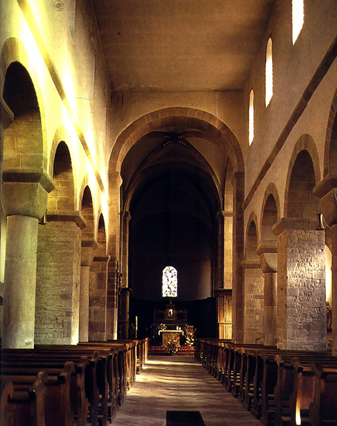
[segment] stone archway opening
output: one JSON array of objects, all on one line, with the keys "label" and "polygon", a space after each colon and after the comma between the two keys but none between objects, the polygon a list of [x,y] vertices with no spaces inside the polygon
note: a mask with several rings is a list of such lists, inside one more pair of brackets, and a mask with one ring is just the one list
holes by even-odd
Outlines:
[{"label": "stone archway opening", "polygon": [[257,229],[255,220],[251,220],[247,230],[246,239],[245,260],[243,261],[244,275],[244,343],[263,343],[263,328],[264,296],[264,283],[263,274],[260,268],[260,264],[259,257],[257,253],[258,242],[257,235]]},{"label": "stone archway opening", "polygon": [[316,214],[320,211],[320,199],[313,194],[313,190],[316,184],[315,171],[314,172],[313,162],[308,151],[303,149],[298,155],[293,166],[290,178],[288,190],[288,197],[286,201],[286,216],[290,218],[303,218],[316,221]]},{"label": "stone archway opening", "polygon": [[[43,138],[40,111],[36,93],[31,77],[23,65],[18,62],[12,62],[6,70],[3,94],[3,98],[7,105],[14,115],[14,120],[4,131],[2,190],[1,194],[3,211],[7,218],[6,223],[6,257],[4,277],[4,320],[3,347],[22,348],[30,348],[34,346],[35,311],[36,307],[36,282],[38,223],[44,214],[46,209],[48,192],[53,189],[53,184],[44,171],[45,161],[43,153]],[[20,316],[19,326],[17,320]]]},{"label": "stone archway opening", "polygon": [[74,179],[71,159],[69,150],[65,142],[61,141],[58,146],[56,151],[53,170],[53,177],[55,184],[55,189],[51,193],[48,198],[47,210],[55,212],[74,212]]},{"label": "stone archway opening", "polygon": [[277,294],[278,312],[277,325],[278,347],[282,349],[326,350],[327,329],[326,324],[325,252],[325,232],[323,228],[317,227],[317,214],[320,210],[320,200],[314,195],[313,190],[316,184],[316,177],[313,158],[305,148],[295,155],[289,171],[289,180],[285,203],[285,212],[287,217],[282,219],[273,227],[278,237],[278,290]]},{"label": "stone archway opening", "polygon": [[261,244],[258,250],[260,258],[260,265],[264,275],[264,345],[275,345],[277,338],[276,328],[277,318],[277,237],[273,231],[273,227],[276,223],[278,218],[277,204],[273,195],[269,193],[264,206],[262,219],[261,240]]}]

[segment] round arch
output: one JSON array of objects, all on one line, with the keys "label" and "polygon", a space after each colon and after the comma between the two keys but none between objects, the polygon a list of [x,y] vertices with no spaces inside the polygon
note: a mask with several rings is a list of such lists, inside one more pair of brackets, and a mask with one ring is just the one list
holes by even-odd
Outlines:
[{"label": "round arch", "polygon": [[16,62],[20,63],[26,70],[29,75],[35,90],[40,113],[42,136],[42,145],[43,155],[47,158],[46,152],[47,148],[47,136],[46,119],[43,93],[41,89],[35,67],[25,47],[21,41],[15,37],[11,37],[6,40],[3,45],[0,58],[0,81],[1,97],[3,92],[5,82],[6,72],[10,65]]},{"label": "round arch", "polygon": [[[86,175],[83,180],[82,183],[79,196],[79,207],[80,211],[82,210],[82,206],[84,194],[87,187],[89,189],[92,202],[92,208],[93,220],[92,229],[90,229],[90,233],[92,233],[92,238],[96,238],[96,234],[95,234],[97,229],[96,224],[96,217],[95,206],[94,193],[90,187],[89,182],[89,177]],[[88,224],[87,227],[83,231],[82,238],[83,238],[85,231],[88,227]],[[85,219],[87,220],[87,219],[84,214]]]},{"label": "round arch", "polygon": [[313,168],[315,184],[317,184],[320,180],[321,174],[320,172],[319,157],[316,145],[313,139],[310,135],[306,134],[301,136],[295,145],[289,164],[287,176],[286,181],[284,203],[284,216],[288,217],[289,191],[290,184],[293,170],[298,157],[301,152],[306,151],[311,159]]},{"label": "round arch", "polygon": [[243,157],[240,145],[237,139],[231,130],[223,122],[213,115],[204,111],[185,107],[171,107],[155,111],[144,115],[133,122],[119,135],[111,153],[109,168],[110,172],[118,172],[127,153],[138,140],[150,132],[166,127],[180,125],[200,130],[204,132],[205,138],[223,145],[228,149],[236,171],[240,172],[244,172],[244,164]]},{"label": "round arch", "polygon": [[325,140],[324,157],[324,176],[330,175],[335,177],[337,174],[337,89],[333,98],[330,110],[327,127]]},{"label": "round arch", "polygon": [[56,152],[60,142],[64,142],[67,146],[70,155],[72,167],[73,176],[74,180],[74,193],[77,194],[77,178],[76,161],[76,157],[73,152],[73,148],[70,142],[70,135],[68,131],[64,125],[60,125],[56,130],[53,139],[51,148],[49,154],[49,163],[48,172],[51,177],[53,174],[53,169],[55,158]]},{"label": "round arch", "polygon": [[279,220],[280,216],[280,204],[279,195],[275,183],[270,183],[266,189],[262,206],[260,222],[261,236],[260,242],[263,246],[266,241],[265,240],[273,241],[273,245],[276,249],[276,235],[272,233],[272,226]]},{"label": "round arch", "polygon": [[[258,219],[256,214],[253,210],[250,214],[247,224],[247,226],[245,236],[245,246],[244,251],[246,259],[247,260],[254,260],[250,258],[253,257],[257,259],[258,257],[257,253],[255,251],[258,245],[259,237]],[[254,229],[255,227],[255,231],[254,233]]]}]

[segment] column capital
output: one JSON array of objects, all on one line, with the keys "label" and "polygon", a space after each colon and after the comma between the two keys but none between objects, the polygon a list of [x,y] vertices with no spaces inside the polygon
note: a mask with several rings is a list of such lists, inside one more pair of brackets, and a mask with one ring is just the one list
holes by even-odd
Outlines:
[{"label": "column capital", "polygon": [[87,225],[87,223],[85,219],[82,214],[78,211],[59,211],[47,210],[47,215],[46,213],[47,221],[50,222],[75,222],[79,228],[83,230]]},{"label": "column capital", "polygon": [[6,169],[3,173],[2,199],[2,203],[5,214],[8,216],[16,215],[34,217],[40,220],[46,210],[48,193],[52,191],[55,186],[53,181],[46,172],[40,169],[10,170]]},{"label": "column capital", "polygon": [[241,262],[241,267],[244,269],[260,269],[260,262],[257,260],[245,260]]},{"label": "column capital", "polygon": [[261,270],[265,273],[272,273],[277,272],[277,248],[275,247],[270,247],[259,245],[256,250],[256,253],[259,255],[260,263]]},{"label": "column capital", "polygon": [[282,218],[277,222],[276,222],[272,228],[272,231],[278,236],[287,230],[315,230],[316,228],[316,224],[317,224],[316,220],[304,218],[290,218],[284,217],[286,218]]},{"label": "column capital", "polygon": [[101,262],[108,263],[110,259],[110,256],[108,255],[101,255],[95,256],[94,254],[93,261],[94,262]]},{"label": "column capital", "polygon": [[94,258],[94,252],[98,246],[98,243],[94,240],[82,240],[81,245],[81,266],[85,266],[89,267],[92,265]]}]

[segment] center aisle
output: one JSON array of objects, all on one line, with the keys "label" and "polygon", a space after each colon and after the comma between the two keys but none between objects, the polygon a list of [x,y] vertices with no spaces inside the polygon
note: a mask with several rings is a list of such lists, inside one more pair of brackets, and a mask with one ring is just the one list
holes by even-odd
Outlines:
[{"label": "center aisle", "polygon": [[150,355],[145,367],[137,378],[135,383],[129,391],[112,424],[114,426],[166,426],[166,410],[189,411],[200,411],[206,426],[253,426],[262,424],[249,412],[245,411],[240,402],[224,389],[222,385],[203,368],[195,359],[193,355],[174,355],[170,356],[160,355],[156,356]]}]

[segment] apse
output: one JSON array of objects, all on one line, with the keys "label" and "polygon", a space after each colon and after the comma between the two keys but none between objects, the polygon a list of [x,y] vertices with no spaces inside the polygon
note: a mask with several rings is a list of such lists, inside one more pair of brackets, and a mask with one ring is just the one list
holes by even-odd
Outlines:
[{"label": "apse", "polygon": [[214,228],[212,207],[208,200],[205,185],[198,176],[193,175],[171,165],[163,168],[162,172],[145,185],[140,188],[134,198],[130,210],[131,215],[130,228],[129,285],[133,291],[133,298],[149,300],[162,300],[163,269],[171,265],[177,272],[177,300],[186,301],[204,299],[211,296],[213,259],[214,255]]}]

